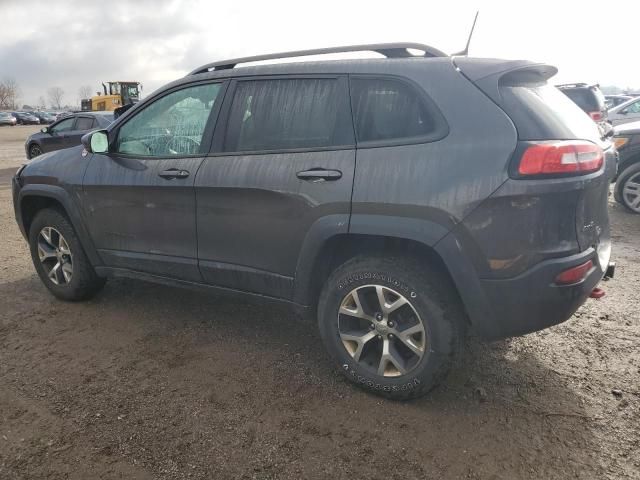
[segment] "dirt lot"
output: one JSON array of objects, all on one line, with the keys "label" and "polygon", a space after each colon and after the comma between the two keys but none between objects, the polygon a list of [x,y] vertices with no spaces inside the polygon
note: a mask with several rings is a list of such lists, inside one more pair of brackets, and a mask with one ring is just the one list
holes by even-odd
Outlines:
[{"label": "dirt lot", "polygon": [[538,334],[490,344],[470,338],[462,359],[445,384],[425,398],[407,403],[388,402],[354,389],[330,367],[313,325],[305,324],[283,309],[237,303],[195,292],[121,280],[109,282],[103,293],[91,302],[70,305],[53,299],[35,276],[25,244],[13,219],[9,180],[24,157],[23,142],[32,127],[0,128],[0,231],[4,234],[0,251],[0,479],[195,478],[220,479],[232,478],[509,479],[525,478],[640,479],[640,218],[611,203],[617,277],[605,285],[607,297],[589,301],[569,322]]}]

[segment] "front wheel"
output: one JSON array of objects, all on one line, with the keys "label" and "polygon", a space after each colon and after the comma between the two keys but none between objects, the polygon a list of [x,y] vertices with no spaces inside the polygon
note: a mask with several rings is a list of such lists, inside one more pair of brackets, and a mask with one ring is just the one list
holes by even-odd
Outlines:
[{"label": "front wheel", "polygon": [[42,150],[40,146],[37,144],[33,144],[29,147],[29,151],[30,159],[32,159],[42,154]]},{"label": "front wheel", "polygon": [[29,233],[29,242],[32,259],[36,270],[41,280],[54,296],[67,301],[76,301],[91,298],[104,286],[105,280],[98,276],[90,263],[72,226],[66,216],[55,209],[45,209],[38,212],[31,225]]},{"label": "front wheel", "polygon": [[640,163],[636,163],[628,167],[621,172],[618,177],[615,188],[615,199],[633,213],[640,214]]},{"label": "front wheel", "polygon": [[407,399],[424,395],[444,379],[461,344],[464,336],[465,319],[460,303],[447,277],[441,272],[407,258],[357,257],[340,266],[328,279],[321,294],[318,307],[318,318],[321,337],[330,355],[347,378],[368,391],[393,399]]}]

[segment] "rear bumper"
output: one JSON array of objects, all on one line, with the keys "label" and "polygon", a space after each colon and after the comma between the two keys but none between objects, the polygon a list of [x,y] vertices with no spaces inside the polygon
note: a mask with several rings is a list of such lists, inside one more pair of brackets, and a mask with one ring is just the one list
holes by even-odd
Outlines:
[{"label": "rear bumper", "polygon": [[[569,319],[586,300],[591,292],[605,275],[609,262],[610,245],[605,245],[597,251],[592,248],[572,256],[547,260],[514,278],[497,280],[480,280],[481,287],[492,314],[492,318],[472,319],[474,330],[485,338],[497,338],[520,335],[543,329],[563,322]],[[554,284],[554,280],[560,272],[589,260],[593,261],[594,266],[583,280],[575,284],[562,286]]]}]

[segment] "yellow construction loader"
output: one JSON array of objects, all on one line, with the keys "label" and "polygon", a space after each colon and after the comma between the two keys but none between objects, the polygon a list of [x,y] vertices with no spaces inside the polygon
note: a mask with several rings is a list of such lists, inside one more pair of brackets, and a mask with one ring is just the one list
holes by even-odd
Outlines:
[{"label": "yellow construction loader", "polygon": [[139,82],[123,81],[111,81],[106,83],[102,83],[103,92],[99,92],[90,99],[82,99],[81,106],[82,111],[112,111],[123,106],[137,103],[140,98],[140,93],[142,86]]}]

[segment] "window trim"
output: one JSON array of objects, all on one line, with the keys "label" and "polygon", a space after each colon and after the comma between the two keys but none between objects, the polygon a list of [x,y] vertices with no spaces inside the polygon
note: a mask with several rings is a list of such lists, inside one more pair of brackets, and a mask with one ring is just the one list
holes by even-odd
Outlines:
[{"label": "window trim", "polygon": [[[436,142],[443,139],[448,136],[450,130],[446,119],[437,105],[418,83],[406,77],[397,75],[377,74],[348,74],[353,129],[356,137],[356,144],[358,149],[378,148],[408,145],[416,145]],[[352,81],[353,79],[397,81],[409,87],[423,103],[424,106],[432,116],[436,126],[433,131],[425,135],[395,139],[374,140],[362,141],[358,140],[358,134],[356,126],[356,111],[354,103],[355,98],[352,93],[353,89]]]},{"label": "window trim", "polygon": [[[231,78],[231,82],[221,111],[219,125],[216,129],[212,146],[212,156],[242,156],[287,153],[299,153],[333,151],[352,150],[356,148],[355,137],[355,131],[353,131],[353,121],[350,107],[347,74],[278,74],[272,75],[244,76]],[[224,151],[224,144],[229,126],[229,120],[238,83],[252,81],[279,80],[301,80],[304,79],[330,79],[338,81],[338,93],[347,102],[344,114],[350,118],[352,144],[334,145],[322,147],[308,147],[281,149],[245,150],[241,151],[234,150]]]},{"label": "window trim", "polygon": [[[217,123],[218,123],[230,81],[229,79],[209,79],[179,84],[146,99],[140,104],[141,108],[132,108],[128,113],[133,113],[122,117],[123,121],[113,123],[106,129],[110,139],[109,150],[105,155],[116,156],[119,158],[125,158],[145,160],[159,160],[193,158],[203,158],[209,156],[211,153]],[[111,150],[115,149],[121,128],[143,111],[151,105],[168,95],[184,89],[208,84],[220,84],[221,88],[212,108],[204,128],[203,135],[203,139],[208,136],[209,142],[202,151],[194,154],[182,155],[148,156],[127,154]]]}]

